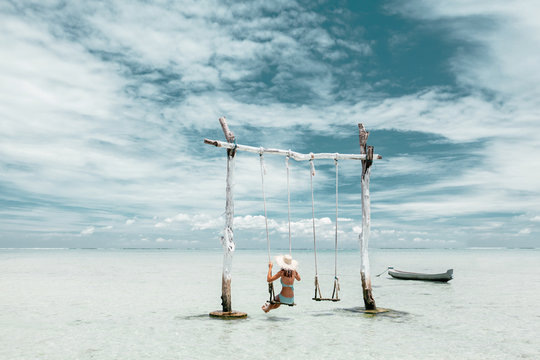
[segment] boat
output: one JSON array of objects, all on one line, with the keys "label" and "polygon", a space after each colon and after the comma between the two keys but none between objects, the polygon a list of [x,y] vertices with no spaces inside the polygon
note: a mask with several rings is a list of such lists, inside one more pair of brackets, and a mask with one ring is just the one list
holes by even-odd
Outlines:
[{"label": "boat", "polygon": [[398,279],[411,280],[431,281],[442,282],[446,282],[453,279],[453,269],[449,269],[444,273],[419,273],[403,271],[395,269],[392,267],[388,267],[388,274],[394,278]]}]

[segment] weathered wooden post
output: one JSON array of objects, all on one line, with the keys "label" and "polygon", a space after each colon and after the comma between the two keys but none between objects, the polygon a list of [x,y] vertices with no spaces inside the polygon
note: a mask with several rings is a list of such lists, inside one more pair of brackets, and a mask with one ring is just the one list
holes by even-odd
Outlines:
[{"label": "weathered wooden post", "polygon": [[[210,313],[210,316],[226,318],[238,318],[247,317],[246,313],[235,311],[232,310],[231,295],[231,281],[232,259],[235,248],[233,228],[234,212],[233,194],[234,178],[234,171],[236,148],[227,149],[227,166],[226,189],[226,208],[225,215],[226,219],[224,234],[221,238],[221,242],[224,250],[222,278],[222,311],[218,310]],[[235,136],[229,129],[225,118],[221,117],[219,120],[226,139],[230,143],[235,143]]]},{"label": "weathered wooden post", "polygon": [[361,277],[365,310],[377,310],[376,305],[372,293],[368,252],[368,244],[370,232],[370,195],[369,191],[370,175],[370,168],[373,161],[373,146],[367,146],[367,141],[369,134],[361,123],[359,125],[358,123],[361,154],[366,154],[366,160],[362,160],[362,175],[361,179],[362,197],[362,231],[359,237],[361,253]]}]

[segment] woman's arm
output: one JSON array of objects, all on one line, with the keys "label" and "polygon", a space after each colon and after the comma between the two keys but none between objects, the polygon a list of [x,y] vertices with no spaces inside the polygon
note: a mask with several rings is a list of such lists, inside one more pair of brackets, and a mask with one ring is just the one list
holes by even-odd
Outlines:
[{"label": "woman's arm", "polygon": [[301,279],[300,274],[299,276],[298,272],[295,271],[294,274],[295,279],[298,281],[302,280]]},{"label": "woman's arm", "polygon": [[268,266],[269,266],[269,268],[267,276],[267,282],[272,282],[281,277],[281,271],[280,271],[273,276],[272,275],[272,269],[273,265],[271,261]]}]

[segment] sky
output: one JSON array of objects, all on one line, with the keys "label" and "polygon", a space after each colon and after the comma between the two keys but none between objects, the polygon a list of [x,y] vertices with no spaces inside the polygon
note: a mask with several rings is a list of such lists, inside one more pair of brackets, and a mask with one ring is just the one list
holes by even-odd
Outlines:
[{"label": "sky", "polygon": [[[287,149],[303,153],[320,152],[359,153],[358,122],[370,131],[368,142],[383,159],[374,162],[371,172],[371,248],[540,247],[540,26],[538,1],[466,0],[434,1],[174,1],[4,1],[0,2],[0,248],[219,248],[224,225],[226,151],[202,143],[204,138],[225,140],[217,118],[224,115],[239,144]],[[235,163],[235,242],[238,249],[266,249],[259,155],[239,151]],[[361,217],[360,161],[339,161],[339,248],[357,249]],[[272,249],[288,248],[287,193],[285,158],[266,154],[265,186]],[[309,250],[313,245],[309,163],[290,161],[290,175],[292,248]],[[333,249],[335,218],[335,167],[332,159],[315,161],[314,192],[317,248]]]}]

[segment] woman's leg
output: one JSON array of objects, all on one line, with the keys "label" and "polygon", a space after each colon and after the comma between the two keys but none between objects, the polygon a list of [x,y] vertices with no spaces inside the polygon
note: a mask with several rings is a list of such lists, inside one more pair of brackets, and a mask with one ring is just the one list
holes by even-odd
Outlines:
[{"label": "woman's leg", "polygon": [[271,304],[268,302],[264,305],[262,306],[262,310],[266,313],[270,311],[271,310],[278,308],[281,304],[279,302],[279,295],[277,295],[274,300],[278,302],[278,303]]},{"label": "woman's leg", "polygon": [[272,304],[272,306],[270,310],[279,308],[281,304],[279,303],[280,301],[279,295],[276,295],[275,297],[275,301],[278,303]]}]

